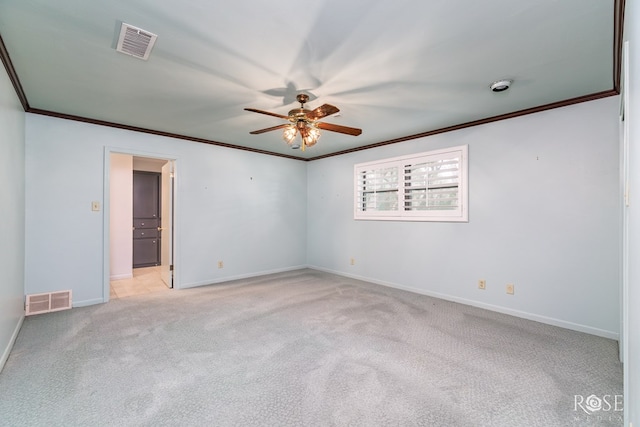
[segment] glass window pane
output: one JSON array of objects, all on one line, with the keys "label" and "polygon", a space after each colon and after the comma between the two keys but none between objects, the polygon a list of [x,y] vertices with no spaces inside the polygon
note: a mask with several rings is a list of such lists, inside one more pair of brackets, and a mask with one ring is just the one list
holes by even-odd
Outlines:
[{"label": "glass window pane", "polygon": [[364,198],[364,202],[366,206],[365,210],[388,211],[393,211],[398,209],[397,191],[391,191],[387,192],[365,193]]},{"label": "glass window pane", "polygon": [[413,155],[387,159],[376,162],[363,163],[355,166],[356,174],[356,200],[355,219],[362,219],[406,220],[413,221],[468,221],[467,198],[467,145]]}]

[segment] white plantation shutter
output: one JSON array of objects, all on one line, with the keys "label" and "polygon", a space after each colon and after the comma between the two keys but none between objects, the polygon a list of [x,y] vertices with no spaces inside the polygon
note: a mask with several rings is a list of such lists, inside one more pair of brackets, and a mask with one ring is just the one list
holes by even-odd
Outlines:
[{"label": "white plantation shutter", "polygon": [[455,156],[449,154],[434,157],[424,162],[405,165],[404,170],[404,211],[441,210],[455,210],[459,205],[459,189],[461,156]]},{"label": "white plantation shutter", "polygon": [[467,145],[446,149],[355,165],[355,219],[382,219],[424,221],[467,221]]},{"label": "white plantation shutter", "polygon": [[359,196],[358,207],[362,212],[394,212],[398,210],[398,169],[394,166],[383,166],[382,167],[364,168],[358,171],[356,178]]}]

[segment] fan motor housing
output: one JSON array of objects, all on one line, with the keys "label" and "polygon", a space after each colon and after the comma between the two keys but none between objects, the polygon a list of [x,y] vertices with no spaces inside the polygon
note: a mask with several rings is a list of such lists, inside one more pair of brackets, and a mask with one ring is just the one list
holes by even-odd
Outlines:
[{"label": "fan motor housing", "polygon": [[312,111],[302,108],[297,108],[299,109],[294,109],[290,110],[288,114],[292,121],[295,120],[299,121],[302,120],[307,121],[306,118],[307,118],[307,114],[311,112]]}]

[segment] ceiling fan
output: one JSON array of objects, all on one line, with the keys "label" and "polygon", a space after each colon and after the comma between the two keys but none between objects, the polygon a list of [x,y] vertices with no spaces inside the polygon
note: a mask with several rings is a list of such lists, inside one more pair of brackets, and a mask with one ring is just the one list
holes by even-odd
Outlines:
[{"label": "ceiling fan", "polygon": [[[360,129],[317,121],[323,118],[338,113],[340,110],[336,107],[329,104],[322,105],[313,110],[308,110],[304,108],[304,104],[309,100],[308,94],[298,94],[296,98],[300,104],[300,108],[292,109],[287,116],[261,110],[250,108],[244,110],[277,117],[289,121],[289,123],[250,132],[250,134],[259,134],[280,129],[284,129],[283,139],[293,148],[296,149],[301,148],[303,152],[306,148],[315,145],[320,136],[320,130],[324,130],[356,136],[361,134],[363,130]],[[302,142],[298,143],[295,138],[299,132]]]}]

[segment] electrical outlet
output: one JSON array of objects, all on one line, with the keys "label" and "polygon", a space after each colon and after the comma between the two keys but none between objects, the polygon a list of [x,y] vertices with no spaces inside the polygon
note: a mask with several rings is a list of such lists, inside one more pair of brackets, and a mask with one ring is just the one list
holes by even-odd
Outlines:
[{"label": "electrical outlet", "polygon": [[481,279],[481,280],[478,281],[478,288],[482,290],[486,289],[486,280]]},{"label": "electrical outlet", "polygon": [[224,267],[223,261],[218,261],[218,268],[221,269]]},{"label": "electrical outlet", "polygon": [[506,293],[512,295],[514,294],[514,285],[512,284],[507,284],[506,287]]},{"label": "electrical outlet", "polygon": [[355,258],[350,258],[350,265],[355,265]]},{"label": "electrical outlet", "polygon": [[96,201],[92,201],[91,206],[92,211],[100,211],[100,202]]}]

